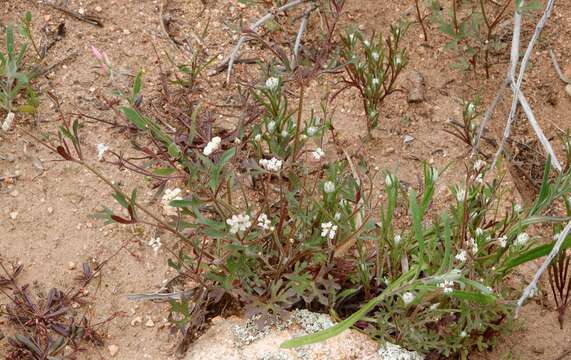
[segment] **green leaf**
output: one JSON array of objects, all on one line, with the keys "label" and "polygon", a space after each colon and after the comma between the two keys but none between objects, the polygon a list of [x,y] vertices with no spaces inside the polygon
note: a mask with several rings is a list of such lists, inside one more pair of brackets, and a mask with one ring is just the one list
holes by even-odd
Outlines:
[{"label": "green leaf", "polygon": [[178,158],[181,154],[181,152],[178,146],[173,142],[168,145],[168,149],[167,150],[169,154],[170,155],[174,158]]},{"label": "green leaf", "polygon": [[115,199],[122,207],[127,208],[129,207],[129,204],[124,195],[116,192],[111,195],[115,198]]},{"label": "green leaf", "polygon": [[[501,272],[505,272],[515,267],[528,262],[548,255],[552,249],[555,243],[549,243],[551,244],[546,244],[535,247],[516,257],[508,259],[504,265],[498,270]],[[568,236],[564,241],[561,247],[561,251],[571,247],[571,236]]]},{"label": "green leaf", "polygon": [[493,304],[497,301],[494,295],[488,294],[458,290],[455,290],[449,294],[449,295],[458,299],[470,301],[479,303],[485,305]]},{"label": "green leaf", "polygon": [[409,201],[412,218],[413,222],[413,226],[415,237],[418,243],[419,249],[419,259],[420,269],[422,269],[424,264],[424,255],[425,244],[424,237],[422,229],[422,216],[421,211],[418,205],[416,197],[416,193],[412,188],[409,193]]},{"label": "green leaf", "polygon": [[126,107],[122,107],[121,110],[130,122],[134,124],[137,128],[141,130],[145,130],[147,128],[148,122],[145,118],[144,118],[135,110],[131,108]]}]

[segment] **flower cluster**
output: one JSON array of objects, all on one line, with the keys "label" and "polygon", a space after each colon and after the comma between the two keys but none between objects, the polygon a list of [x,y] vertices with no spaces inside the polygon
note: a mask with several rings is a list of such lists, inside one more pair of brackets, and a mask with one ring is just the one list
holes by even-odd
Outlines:
[{"label": "flower cluster", "polygon": [[271,221],[265,213],[262,213],[258,218],[258,227],[259,227],[264,230],[268,230],[273,231],[274,229],[274,225],[273,227]]},{"label": "flower cluster", "polygon": [[262,166],[265,170],[273,172],[278,172],[282,169],[283,161],[278,159],[274,157],[270,160],[266,159],[260,159],[259,162],[260,166]]},{"label": "flower cluster", "polygon": [[331,181],[326,181],[324,184],[324,189],[325,193],[333,193],[335,190],[335,184]]},{"label": "flower cluster", "polygon": [[316,148],[312,153],[313,158],[318,161],[322,159],[321,158],[325,156],[325,155],[324,151],[320,148]]},{"label": "flower cluster", "polygon": [[470,246],[472,254],[475,255],[477,254],[478,250],[479,250],[478,245],[474,238],[471,237],[468,241],[468,245]]},{"label": "flower cluster", "polygon": [[519,234],[518,235],[514,243],[515,246],[524,246],[529,240],[529,236],[527,233],[523,232]]},{"label": "flower cluster", "polygon": [[182,197],[180,195],[182,191],[179,187],[174,189],[166,189],[161,200],[161,202],[163,209],[164,213],[168,216],[173,216],[177,215],[177,208],[170,205],[170,202],[174,200],[182,200]]},{"label": "flower cluster", "polygon": [[466,250],[461,249],[457,254],[456,253],[455,259],[463,263],[467,260],[467,254]]},{"label": "flower cluster", "polygon": [[155,256],[157,255],[162,245],[160,237],[152,237],[148,243],[148,244],[153,250],[155,254]]},{"label": "flower cluster", "polygon": [[215,137],[213,137],[210,142],[208,142],[202,153],[206,156],[212,155],[211,154],[220,148],[221,140],[221,138],[217,136]]},{"label": "flower cluster", "polygon": [[454,282],[450,280],[444,280],[444,281],[438,284],[438,287],[442,288],[444,293],[449,293],[453,292],[454,284]]},{"label": "flower cluster", "polygon": [[279,86],[279,79],[275,77],[271,77],[267,79],[265,83],[266,88],[273,91],[274,90]]},{"label": "flower cluster", "polygon": [[322,237],[326,237],[330,239],[334,239],[335,238],[338,227],[339,226],[335,225],[331,222],[321,223],[321,230],[322,228],[321,235]]},{"label": "flower cluster", "polygon": [[406,293],[402,294],[402,298],[405,304],[406,305],[407,305],[413,302],[415,298],[415,294],[411,292],[404,292]]},{"label": "flower cluster", "polygon": [[246,231],[252,224],[250,218],[250,216],[246,214],[241,214],[237,215],[234,215],[230,218],[226,220],[226,222],[230,227],[230,233],[235,234],[242,231]]}]

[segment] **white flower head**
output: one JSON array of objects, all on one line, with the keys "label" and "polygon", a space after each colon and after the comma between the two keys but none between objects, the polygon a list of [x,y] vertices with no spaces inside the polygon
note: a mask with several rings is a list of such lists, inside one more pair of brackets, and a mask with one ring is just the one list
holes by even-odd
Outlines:
[{"label": "white flower head", "polygon": [[289,134],[287,130],[282,130],[281,134],[282,138],[287,138]]},{"label": "white flower head", "polygon": [[273,91],[274,90],[278,88],[279,84],[279,79],[275,77],[271,77],[267,79],[265,83],[266,88]]},{"label": "white flower head", "polygon": [[378,61],[380,57],[379,53],[375,51],[374,52],[373,51],[371,55],[373,59],[373,60]]},{"label": "white flower head", "polygon": [[438,287],[442,288],[444,293],[449,293],[453,292],[454,284],[455,283],[451,280],[444,280],[444,281],[438,284]]},{"label": "white flower head", "polygon": [[258,227],[259,227],[264,230],[268,230],[273,231],[274,227],[271,225],[271,221],[265,213],[261,213],[258,219]]},{"label": "white flower head", "polygon": [[484,180],[483,173],[479,173],[474,180],[475,182],[479,184],[483,184],[484,182]]},{"label": "white flower head", "polygon": [[467,260],[467,252],[465,250],[461,250],[456,254],[455,259],[463,263]]},{"label": "white flower head", "polygon": [[276,124],[276,122],[274,121],[270,121],[267,126],[267,130],[270,132],[273,132],[275,128]]},{"label": "white flower head", "polygon": [[507,245],[507,236],[504,235],[504,236],[499,237],[498,240],[500,247],[505,248]]},{"label": "white flower head", "polygon": [[387,174],[385,178],[385,182],[386,186],[391,187],[393,185],[394,181],[393,177],[391,176],[393,175]]},{"label": "white flower head", "polygon": [[486,162],[482,160],[478,159],[474,164],[473,166],[474,170],[478,172],[485,168],[486,164]]},{"label": "white flower head", "polygon": [[484,232],[482,228],[478,227],[477,229],[476,227],[475,233],[476,237],[478,237],[482,236]]},{"label": "white flower head", "polygon": [[102,143],[98,143],[100,144],[97,144],[97,157],[99,161],[102,161],[104,157],[105,152],[108,150],[109,150],[109,148],[106,144]]},{"label": "white flower head", "polygon": [[370,44],[369,40],[364,40],[363,42],[364,46],[368,48],[370,45]]},{"label": "white flower head", "polygon": [[164,213],[168,216],[173,216],[177,215],[177,208],[170,205],[170,202],[174,200],[182,200],[182,197],[180,195],[182,191],[179,187],[174,189],[166,189],[161,200],[161,202],[163,209]]},{"label": "white flower head", "polygon": [[372,84],[374,88],[377,88],[380,84],[380,80],[378,78],[374,77],[372,80]]},{"label": "white flower head", "polygon": [[348,35],[349,41],[352,43],[354,41],[354,37],[355,37],[354,33],[352,33]]},{"label": "white flower head", "polygon": [[477,254],[478,250],[479,250],[478,245],[475,240],[475,239],[471,237],[468,241],[468,245],[470,246],[472,254],[474,255]]},{"label": "white flower head", "polygon": [[527,233],[523,232],[519,234],[518,235],[514,243],[517,246],[524,246],[529,240],[529,236]]},{"label": "white flower head", "polygon": [[162,245],[160,237],[152,237],[148,243],[148,244],[153,250],[155,254],[155,256],[157,255]]},{"label": "white flower head", "polygon": [[335,238],[338,227],[339,226],[335,225],[331,222],[321,223],[321,230],[322,228],[321,235],[323,237],[327,237],[325,238],[333,239]]},{"label": "white flower head", "polygon": [[11,112],[9,112],[6,116],[4,121],[2,125],[2,130],[4,131],[8,131],[11,129],[13,122],[15,118],[15,113]]},{"label": "white flower head", "polygon": [[203,150],[203,155],[208,156],[220,148],[221,141],[221,137],[216,136],[211,139]]},{"label": "white flower head", "polygon": [[473,114],[476,110],[476,107],[474,103],[470,102],[467,107],[467,111],[469,114]]},{"label": "white flower head", "polygon": [[318,161],[322,159],[321,158],[325,156],[325,155],[324,151],[320,148],[316,148],[312,153],[313,158]]},{"label": "white flower head", "polygon": [[415,297],[416,297],[414,293],[410,292],[404,292],[406,293],[402,294],[402,298],[406,306],[407,305],[408,305],[414,301]]},{"label": "white flower head", "polygon": [[400,55],[396,55],[395,60],[395,64],[397,65],[401,65],[402,61],[402,59]]},{"label": "white flower head", "polygon": [[522,212],[523,210],[523,208],[521,204],[517,203],[514,206],[514,211],[518,213]]},{"label": "white flower head", "polygon": [[458,189],[456,193],[456,198],[458,202],[464,202],[466,198],[466,191],[463,189]]},{"label": "white flower head", "polygon": [[252,224],[250,220],[250,216],[244,213],[238,215],[234,215],[230,218],[226,220],[226,222],[230,227],[230,233],[235,234],[242,231],[242,232],[247,230]]},{"label": "white flower head", "polygon": [[461,337],[463,338],[467,336],[467,332],[466,331],[462,331],[460,334],[460,338]]},{"label": "white flower head", "polygon": [[315,135],[318,131],[317,127],[311,126],[309,127],[308,127],[306,131],[307,131],[307,135],[311,137]]},{"label": "white flower head", "polygon": [[335,190],[335,184],[331,181],[326,181],[324,184],[324,189],[325,193],[333,193]]},{"label": "white flower head", "polygon": [[254,138],[255,143],[256,142],[260,142],[261,140],[261,134],[256,134]]},{"label": "white flower head", "polygon": [[340,212],[336,212],[334,216],[334,218],[337,222],[338,221],[340,220],[342,215],[341,214]]},{"label": "white flower head", "polygon": [[400,234],[395,234],[393,239],[395,246],[398,246],[401,242],[402,239]]},{"label": "white flower head", "polygon": [[274,157],[270,160],[266,159],[260,159],[259,162],[260,166],[262,166],[265,170],[273,172],[278,172],[282,169],[283,161]]}]

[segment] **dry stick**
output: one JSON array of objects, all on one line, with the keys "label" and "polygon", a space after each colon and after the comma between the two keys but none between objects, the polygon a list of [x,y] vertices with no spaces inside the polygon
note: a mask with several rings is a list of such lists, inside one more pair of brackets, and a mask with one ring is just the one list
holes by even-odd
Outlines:
[{"label": "dry stick", "polygon": [[480,124],[472,152],[472,157],[478,156],[480,143],[484,130],[487,124],[494,112],[494,111],[502,97],[505,89],[508,85],[510,81],[508,76],[502,83],[498,89],[494,98],[492,102],[488,107]]},{"label": "dry stick", "polygon": [[291,68],[294,69],[296,68],[298,63],[299,63],[298,58],[301,47],[301,40],[307,24],[310,14],[313,9],[313,8],[306,11],[303,16],[298,33],[296,37],[295,43],[294,45],[292,61]]},{"label": "dry stick", "polygon": [[[510,134],[511,127],[513,123],[518,102],[522,97],[520,94],[520,90],[528,63],[535,44],[541,32],[552,12],[554,3],[555,0],[549,0],[543,15],[537,25],[534,33],[529,43],[521,63],[518,76],[517,82],[514,87],[512,80],[512,89],[514,94],[510,113],[504,130],[504,134],[497,152],[492,163],[494,166],[502,152],[506,142]],[[560,172],[562,171],[562,167],[548,141],[545,143],[540,135],[537,131],[539,127],[533,116],[533,120],[528,117],[538,136],[542,142],[542,144],[551,157],[552,166],[556,168]],[[514,55],[513,52],[514,43],[512,43],[512,56]]]},{"label": "dry stick", "polygon": [[[277,12],[282,12],[299,5],[304,3],[309,0],[294,0],[278,8],[273,12],[269,12],[254,23],[250,26],[249,30],[254,31],[266,22],[273,18]],[[246,35],[241,35],[236,45],[227,59],[222,62],[224,63],[228,63],[228,67],[226,83],[229,83],[232,69],[235,60],[238,55],[240,47],[242,46],[246,39]]]},{"label": "dry stick", "polygon": [[555,54],[550,48],[549,52],[551,60],[556,71],[561,81],[562,81],[567,84],[571,84],[571,80],[566,77],[563,73],[560,67]]},{"label": "dry stick", "polygon": [[526,288],[517,302],[515,317],[517,317],[523,303],[535,290],[538,282],[541,276],[545,271],[551,262],[559,252],[562,244],[571,230],[571,220],[559,235],[557,241],[553,247],[551,251],[544,262],[534,276],[533,280],[531,282]]}]

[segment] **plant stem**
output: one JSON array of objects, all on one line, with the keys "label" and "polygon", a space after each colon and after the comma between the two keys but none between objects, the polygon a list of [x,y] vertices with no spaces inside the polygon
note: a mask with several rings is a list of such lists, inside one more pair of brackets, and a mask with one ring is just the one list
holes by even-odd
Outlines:
[{"label": "plant stem", "polygon": [[425,43],[426,42],[428,42],[428,38],[427,31],[425,26],[423,17],[422,17],[420,9],[419,0],[415,0],[416,9],[417,13],[417,17],[422,29]]}]

